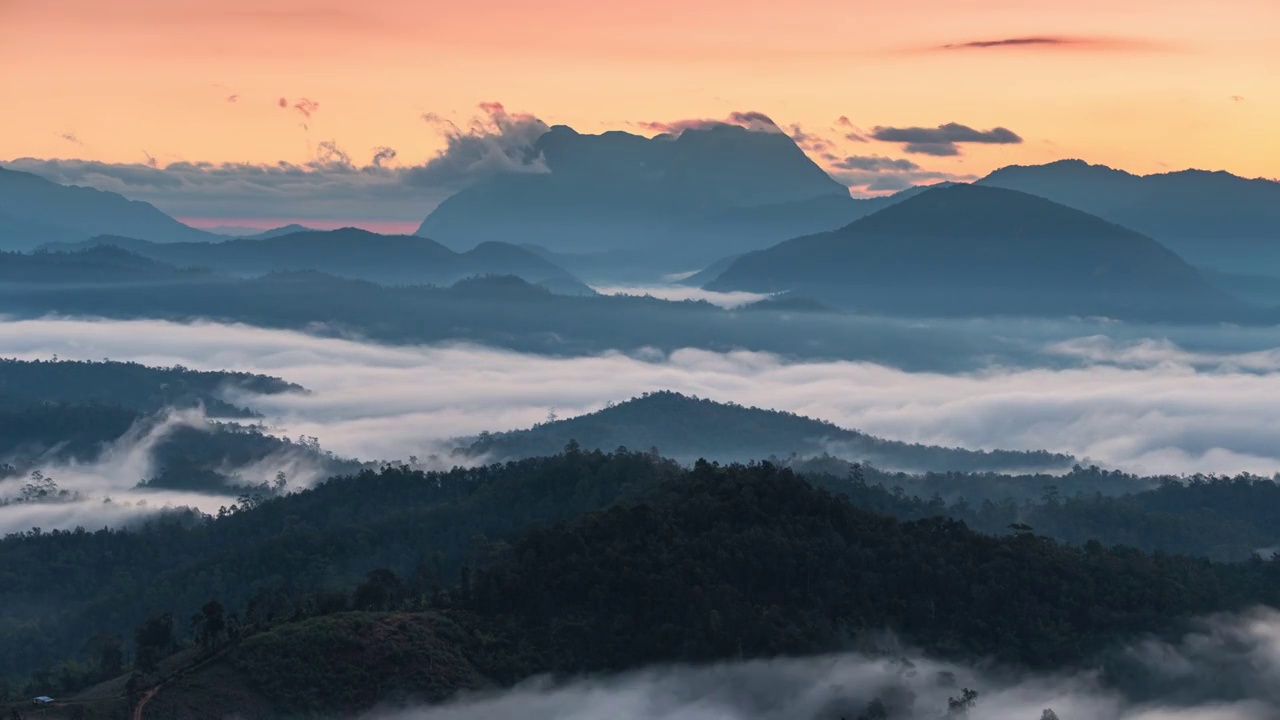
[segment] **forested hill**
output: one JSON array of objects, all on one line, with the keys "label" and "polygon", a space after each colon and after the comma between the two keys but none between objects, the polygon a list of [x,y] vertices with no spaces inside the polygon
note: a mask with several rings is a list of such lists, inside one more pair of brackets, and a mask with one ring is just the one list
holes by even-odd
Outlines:
[{"label": "forested hill", "polygon": [[487,434],[459,441],[461,455],[496,460],[518,459],[555,453],[573,439],[583,448],[608,451],[620,447],[636,449],[656,448],[663,455],[688,463],[700,458],[722,461],[744,461],[819,455],[826,453],[888,469],[916,472],[943,471],[1063,471],[1075,462],[1071,456],[1043,451],[978,451],[906,443],[878,438],[822,421],[790,413],[712,401],[669,391],[652,392],[586,415],[545,423],[523,430]]},{"label": "forested hill", "polygon": [[0,406],[15,406],[56,403],[115,405],[144,412],[203,405],[211,415],[247,417],[254,415],[250,409],[229,404],[223,397],[227,391],[267,394],[305,391],[302,387],[278,378],[241,372],[199,371],[177,366],[167,368],[146,366],[139,363],[108,361],[26,360],[0,358]]},{"label": "forested hill", "polygon": [[[1123,498],[1075,495],[1073,477],[1042,502],[982,503],[984,476],[973,476],[974,501],[951,504],[890,490],[857,477],[811,476],[808,484],[776,465],[682,468],[649,453],[601,453],[572,448],[556,456],[443,473],[423,473],[392,467],[328,481],[311,490],[237,506],[225,516],[119,530],[23,533],[0,540],[0,646],[17,650],[0,657],[0,677],[18,675],[78,655],[88,639],[101,634],[125,638],[152,613],[188,618],[212,598],[236,612],[247,627],[349,608],[463,607],[504,618],[512,613],[502,594],[528,599],[532,620],[513,619],[514,642],[540,647],[553,622],[618,623],[633,599],[595,616],[565,594],[617,593],[625,571],[638,598],[669,593],[688,602],[688,613],[671,616],[677,631],[652,627],[664,638],[676,631],[689,637],[663,650],[676,660],[721,653],[723,637],[707,638],[710,616],[702,602],[724,597],[723,632],[749,639],[754,652],[801,652],[848,636],[827,636],[838,618],[841,629],[874,631],[881,624],[911,633],[931,600],[950,607],[927,623],[950,617],[957,627],[937,636],[939,652],[992,652],[1034,663],[1090,652],[1119,628],[1164,627],[1186,614],[1270,600],[1280,588],[1275,562],[1229,565],[1103,548],[1119,541],[1204,556],[1229,545],[1233,557],[1247,556],[1249,548],[1280,544],[1280,533],[1268,519],[1280,511],[1280,489],[1271,481],[1176,483]],[[631,646],[636,662],[657,656],[635,626],[617,637],[630,639],[595,650],[547,647],[567,668],[576,656],[612,667]],[[549,669],[513,650],[501,650],[502,678]],[[374,587],[376,602],[349,593],[380,568],[398,579]],[[997,616],[981,611],[992,594],[1008,592]],[[1083,547],[1070,549],[1031,533],[1068,536]],[[1071,599],[1059,611],[1036,604],[1056,593]],[[460,605],[458,583],[473,588],[478,605]],[[1148,594],[1172,583],[1182,586],[1156,605]],[[819,580],[819,567],[847,575],[841,585]],[[957,521],[928,520],[953,514],[993,534],[985,537]],[[1086,596],[1100,603],[1099,611],[1072,615]],[[1052,632],[1033,624],[1031,616],[1050,612]],[[576,520],[574,525],[529,537],[530,531]],[[585,642],[585,635],[566,627],[566,642]],[[789,610],[781,619],[766,609],[777,602]],[[310,653],[302,637],[285,649]],[[819,594],[807,599],[799,594],[804,582]],[[75,672],[95,667],[82,657]],[[607,556],[615,571],[596,567]],[[545,548],[564,549],[556,559]],[[519,577],[523,589],[507,589]]]},{"label": "forested hill", "polygon": [[[935,655],[1052,669],[1095,663],[1111,648],[1143,633],[1175,634],[1194,616],[1280,601],[1280,562],[1224,564],[1102,545],[1065,546],[1020,527],[1003,536],[984,535],[946,518],[901,521],[863,508],[772,465],[718,467],[704,462],[685,472],[643,454],[605,455],[571,449],[561,456],[475,471],[423,476],[391,470],[263,505],[190,528],[156,528],[151,539],[124,533],[42,535],[7,539],[0,549],[8,595],[57,586],[71,604],[97,598],[85,620],[108,623],[132,595],[159,614],[138,635],[141,657],[174,650],[189,635],[171,622],[194,612],[195,637],[217,660],[161,690],[159,706],[246,697],[276,715],[358,713],[388,699],[443,699],[457,689],[511,684],[536,674],[625,670],[652,664],[808,654],[857,647],[872,651],[885,630]],[[128,562],[134,586],[112,580],[112,566],[68,572],[109,545],[113,563]],[[62,564],[41,569],[52,552]]]}]

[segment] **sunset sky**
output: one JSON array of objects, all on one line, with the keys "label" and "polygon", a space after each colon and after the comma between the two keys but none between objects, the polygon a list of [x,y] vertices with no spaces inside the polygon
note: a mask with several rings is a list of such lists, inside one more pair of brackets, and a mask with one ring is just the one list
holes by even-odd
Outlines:
[{"label": "sunset sky", "polygon": [[[1186,168],[1224,169],[1247,177],[1280,175],[1280,0],[791,0],[653,0],[643,3],[567,0],[449,3],[384,0],[298,2],[291,0],[0,0],[0,95],[6,99],[0,158],[77,159],[136,165],[190,162],[305,165],[337,147],[357,166],[369,165],[378,147],[396,150],[389,167],[420,165],[445,147],[438,125],[421,119],[429,112],[464,125],[485,101],[586,132],[621,128],[643,133],[643,122],[725,117],[735,111],[757,111],[832,143],[836,154],[908,159],[924,172],[960,177],[983,174],[1002,165],[1076,157],[1144,174]],[[955,156],[913,153],[901,142],[847,142],[845,133],[873,134],[876,127],[935,127],[948,123],[1014,132],[1022,142],[965,144]],[[386,209],[387,220],[409,221],[410,211]],[[188,204],[174,212],[200,215]]]}]

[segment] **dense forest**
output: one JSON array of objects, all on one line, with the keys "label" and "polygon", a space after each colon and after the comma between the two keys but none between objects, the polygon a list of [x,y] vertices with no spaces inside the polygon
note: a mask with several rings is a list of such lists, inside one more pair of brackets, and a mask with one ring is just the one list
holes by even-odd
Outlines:
[{"label": "dense forest", "polygon": [[[1250,554],[1250,544],[1280,544],[1267,519],[1280,511],[1280,489],[1272,480],[1199,478],[1122,496],[1051,493],[1040,501],[946,502],[867,482],[894,476],[858,466],[848,475],[799,475],[775,464],[682,467],[650,453],[585,451],[573,444],[558,455],[437,474],[392,467],[332,479],[311,490],[275,497],[247,497],[211,518],[188,512],[125,530],[26,532],[0,539],[0,646],[8,647],[0,673],[15,680],[43,667],[45,682],[68,666],[63,693],[98,671],[85,643],[97,636],[119,637],[132,657],[131,631],[159,612],[186,619],[213,599],[237,613],[236,621],[254,627],[348,609],[443,608],[485,617],[486,637],[505,637],[514,649],[490,648],[483,675],[508,682],[527,672],[618,668],[645,661],[811,652],[856,640],[878,629],[894,629],[934,652],[952,655],[980,654],[1033,666],[1087,659],[1118,633],[1165,629],[1188,615],[1280,599],[1280,570]],[[1237,564],[1211,563],[1208,556],[1247,560]],[[1106,473],[1080,468],[1080,478]]]}]

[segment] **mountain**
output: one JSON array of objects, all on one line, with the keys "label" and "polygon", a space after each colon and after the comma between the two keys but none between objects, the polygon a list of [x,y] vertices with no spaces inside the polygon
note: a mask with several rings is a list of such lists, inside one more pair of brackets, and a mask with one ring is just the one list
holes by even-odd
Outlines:
[{"label": "mountain", "polygon": [[302,232],[319,232],[318,230],[296,223],[292,223],[280,227],[274,228],[264,231],[256,231],[242,236],[248,239],[265,239]]},{"label": "mountain", "polygon": [[566,271],[527,250],[503,243],[483,243],[464,253],[455,252],[434,241],[414,236],[380,235],[353,227],[330,231],[308,231],[263,238],[237,238],[214,243],[154,243],[132,238],[104,236],[70,246],[51,244],[50,249],[115,246],[174,266],[207,268],[214,271],[244,276],[286,271],[313,270],[342,277],[367,280],[387,284],[424,284],[449,285],[460,279],[478,275],[513,275],[566,294],[594,294],[591,290]]},{"label": "mountain", "polygon": [[979,451],[919,445],[881,439],[826,422],[785,412],[721,403],[662,390],[582,416],[545,423],[529,429],[484,435],[461,441],[460,455],[496,460],[510,460],[556,453],[573,439],[584,449],[610,450],[621,446],[640,450],[656,448],[666,456],[688,463],[701,458],[729,462],[819,455],[828,453],[887,469],[916,472],[942,471],[1065,470],[1075,461],[1069,456],[1047,452]]},{"label": "mountain", "polygon": [[[444,717],[600,717],[621,706],[648,709],[658,684],[629,697],[609,694],[628,680],[591,681],[586,691],[556,699],[549,680],[653,668],[641,677],[696,679],[663,695],[662,708],[690,708],[683,716],[787,718],[959,718],[946,699],[970,678],[1020,677],[1026,669],[1085,675],[1091,689],[1117,697],[1140,688],[1157,695],[1188,677],[1156,662],[1143,673],[1133,643],[1177,641],[1196,617],[1275,603],[1280,587],[1273,563],[1256,560],[1231,564],[1095,541],[1082,546],[1062,544],[1020,523],[997,535],[979,533],[962,521],[931,515],[900,519],[858,504],[868,489],[853,479],[817,487],[774,465],[680,468],[647,454],[570,452],[555,457],[429,474],[388,466],[190,524],[156,523],[126,531],[19,534],[0,539],[1,597],[15,620],[1,625],[4,668],[31,672],[37,692],[54,692],[78,717],[256,717],[357,717],[440,701],[484,702],[494,695],[454,697],[461,691],[493,691],[542,675],[504,706],[441,709]],[[1121,514],[1140,499],[1054,498],[1026,509],[1076,507],[1109,528],[1128,521],[1138,533],[1188,520],[1195,510]],[[1189,489],[1173,481],[1160,493],[1225,499],[1234,512],[1216,518],[1221,529],[1253,500],[1267,497],[1274,517],[1275,483],[1201,482]],[[138,632],[133,669],[85,640],[141,626],[161,632]],[[1256,637],[1230,635],[1239,652],[1214,653],[1208,662],[1256,666]],[[1036,717],[1052,688],[1038,682],[1004,717]],[[800,666],[785,659],[851,650],[874,659],[846,673],[829,656]],[[721,712],[715,687],[761,691]],[[976,668],[907,661],[903,646]],[[1225,697],[1238,697],[1238,685],[1212,683]],[[901,504],[901,494],[878,489],[883,500]],[[804,696],[795,713],[782,702]]]},{"label": "mountain", "polygon": [[180,269],[117,247],[100,246],[65,252],[40,251],[32,253],[0,252],[0,282],[32,284],[65,284],[128,283],[161,281],[214,279],[209,273]]},{"label": "mountain", "polygon": [[[446,200],[425,219],[417,234],[434,238],[454,247],[467,247],[486,240],[539,244],[555,252],[631,251],[633,260],[653,267],[674,262],[685,265],[711,261],[732,252],[753,249],[802,232],[839,226],[852,202],[846,189],[810,160],[788,135],[725,125],[648,138],[619,131],[587,136],[564,126],[553,127],[537,140],[531,152],[544,163],[546,172],[500,176],[472,185]],[[738,210],[768,206],[758,211],[771,219],[767,224],[740,221],[734,215]],[[725,227],[745,226],[752,234],[725,235]]]},{"label": "mountain", "polygon": [[196,242],[215,240],[222,237],[184,225],[145,202],[129,200],[118,194],[85,187],[61,185],[33,174],[0,168],[0,248],[27,250],[49,242],[72,242],[103,234],[116,234],[162,243],[183,241]]},{"label": "mountain", "polygon": [[1022,191],[1088,212],[1152,237],[1192,262],[1227,271],[1254,273],[1262,271],[1280,275],[1280,182],[1262,179],[1246,179],[1224,172],[1190,170],[1142,176],[1077,160],[1068,160],[1037,166],[1012,166],[996,170],[978,184]]},{"label": "mountain", "polygon": [[1148,237],[1071,208],[1026,193],[985,186],[956,185],[924,192],[835,231],[798,238],[741,257],[706,288],[760,292],[796,291],[821,301],[864,310],[907,314],[952,315],[983,314],[1079,315],[1166,319],[1228,319],[1245,313],[1243,304],[1212,286],[1179,256]]}]

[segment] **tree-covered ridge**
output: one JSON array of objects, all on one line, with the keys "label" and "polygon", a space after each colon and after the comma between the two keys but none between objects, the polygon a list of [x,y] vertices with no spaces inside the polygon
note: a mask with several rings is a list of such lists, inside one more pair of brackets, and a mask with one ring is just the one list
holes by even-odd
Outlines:
[{"label": "tree-covered ridge", "polygon": [[586,449],[610,450],[618,447],[655,448],[665,456],[688,462],[701,458],[723,462],[760,460],[772,457],[810,456],[829,452],[874,466],[915,472],[944,471],[1064,471],[1075,462],[1071,456],[1043,451],[977,451],[906,443],[877,438],[824,421],[787,412],[723,403],[669,391],[652,392],[583,416],[543,423],[529,429],[487,434],[458,441],[462,455],[501,460],[552,454],[573,440]]},{"label": "tree-covered ridge", "polygon": [[57,360],[0,359],[0,407],[22,407],[34,405],[66,403],[116,406],[144,412],[203,405],[211,415],[229,417],[251,417],[255,414],[249,409],[229,404],[222,395],[229,390],[258,394],[269,394],[305,391],[302,387],[278,378],[241,372],[192,370],[181,366],[154,367],[132,362]]},{"label": "tree-covered ridge", "polygon": [[[452,491],[442,477],[391,471],[364,480],[393,487],[421,484],[438,497],[471,497],[471,508],[481,510],[521,475],[541,489],[519,498],[526,503],[547,493],[562,500],[582,499],[582,485],[573,480],[667,468],[650,492],[562,522],[535,523],[499,542],[476,538],[447,574],[445,559],[430,560],[411,572],[395,571],[373,557],[381,546],[404,543],[399,535],[363,549],[368,573],[310,589],[303,583],[262,582],[246,601],[208,600],[193,606],[189,632],[172,623],[187,614],[153,605],[151,619],[139,622],[136,641],[146,657],[185,645],[201,645],[222,659],[162,691],[165,708],[232,691],[274,714],[356,713],[380,702],[411,698],[442,699],[459,689],[515,683],[534,674],[614,671],[654,664],[800,655],[836,650],[895,651],[880,641],[885,631],[938,657],[989,660],[1017,667],[1058,668],[1107,663],[1109,649],[1142,633],[1177,634],[1193,616],[1280,601],[1280,562],[1225,563],[1100,544],[1065,545],[1022,528],[1001,536],[978,533],[962,522],[940,517],[903,521],[866,509],[772,464],[717,466],[705,462],[682,471],[643,455],[588,453],[572,447],[558,457],[507,466],[478,475],[452,474]],[[308,521],[284,498],[187,530],[192,533],[215,533],[282,510],[297,525]],[[304,559],[302,544],[290,550],[273,546],[280,567]],[[22,543],[81,541],[83,536],[22,537]],[[224,576],[223,596],[238,595],[243,587]],[[347,528],[370,544],[377,531]],[[248,555],[243,562],[256,566],[266,556]]]},{"label": "tree-covered ridge", "polygon": [[472,580],[468,604],[478,612],[513,617],[522,636],[545,644],[561,670],[621,669],[657,662],[814,653],[841,648],[886,629],[931,652],[954,657],[987,657],[1024,666],[1057,667],[1085,662],[1125,635],[1168,629],[1182,617],[1280,600],[1280,564],[1259,562],[1231,565],[1091,543],[1075,548],[1027,532],[997,537],[973,532],[961,522],[943,518],[903,522],[862,509],[772,465],[718,467],[701,463],[651,503],[619,505],[567,525],[534,531],[513,545],[506,561],[496,563]]},{"label": "tree-covered ridge", "polygon": [[[770,465],[687,470],[649,453],[585,451],[572,445],[564,454],[434,474],[393,467],[333,479],[305,492],[239,503],[218,517],[183,516],[122,530],[22,533],[0,541],[0,645],[24,649],[5,656],[0,676],[18,674],[77,653],[87,639],[101,633],[123,635],[153,612],[167,610],[188,618],[213,597],[231,608],[255,607],[277,619],[350,605],[330,600],[362,582],[372,570],[384,568],[400,578],[409,594],[454,596],[464,566],[474,573],[511,557],[509,548],[533,528],[546,528],[610,507],[683,503],[679,490],[700,478],[775,477],[787,486],[802,482],[789,470]],[[1074,492],[1073,475],[1085,489],[1098,483],[1101,471],[1084,469],[1065,477],[1058,493],[1037,501],[944,501],[866,482],[901,477],[863,468],[862,475],[809,475],[807,480],[865,516],[875,515],[883,523],[928,521],[977,538],[980,530],[998,549],[1042,535],[1068,538],[1093,552],[1120,542],[1152,550],[1234,559],[1248,556],[1250,542],[1280,545],[1280,534],[1264,518],[1280,513],[1280,490],[1273,481],[1253,479],[1194,479],[1116,498]],[[1177,566],[1225,575],[1244,571],[1199,560],[1177,560]],[[1136,548],[1104,553],[1156,562]],[[1042,539],[1028,547],[1055,547],[1054,553],[1081,553]],[[975,490],[980,491],[993,476],[973,475]],[[1231,520],[1227,523],[1206,522],[1206,512]],[[624,568],[630,565],[623,552],[612,559]],[[963,476],[952,473],[944,481],[958,484]],[[1205,575],[1197,583],[1218,582]]]}]

